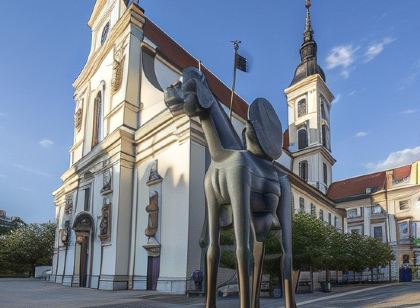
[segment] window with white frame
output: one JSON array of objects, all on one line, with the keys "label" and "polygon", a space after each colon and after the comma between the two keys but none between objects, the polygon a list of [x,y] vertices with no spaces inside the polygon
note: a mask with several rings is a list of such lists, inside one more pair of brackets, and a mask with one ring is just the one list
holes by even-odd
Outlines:
[{"label": "window with white frame", "polygon": [[398,224],[399,234],[399,239],[401,240],[405,240],[409,239],[410,234],[409,233],[409,222],[407,221],[405,221]]},{"label": "window with white frame", "polygon": [[316,206],[315,205],[311,203],[311,215],[315,217],[316,217]]},{"label": "window with white frame", "polygon": [[319,211],[319,219],[322,221],[324,221],[324,212],[321,208]]},{"label": "window with white frame", "polygon": [[299,200],[299,211],[302,213],[306,212],[305,211],[305,201],[303,197],[300,197]]},{"label": "window with white frame", "polygon": [[298,129],[298,148],[299,150],[308,147],[308,136],[306,127],[303,127]]},{"label": "window with white frame", "polygon": [[299,176],[305,181],[309,180],[308,179],[308,161],[304,160],[304,161],[299,162]]},{"label": "window with white frame", "polygon": [[353,209],[351,209],[347,210],[347,218],[354,218],[359,216],[358,213],[357,209],[355,208]]},{"label": "window with white frame", "polygon": [[382,207],[378,204],[374,205],[371,208],[371,213],[374,215],[378,215],[383,213],[383,211]]},{"label": "window with white frame", "polygon": [[383,227],[381,226],[374,226],[373,229],[373,237],[381,241],[383,241]]}]

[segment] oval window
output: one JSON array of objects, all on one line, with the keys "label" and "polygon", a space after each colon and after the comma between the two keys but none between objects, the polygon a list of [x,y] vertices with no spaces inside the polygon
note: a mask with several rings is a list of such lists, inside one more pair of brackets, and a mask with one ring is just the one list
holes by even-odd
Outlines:
[{"label": "oval window", "polygon": [[103,45],[107,38],[109,30],[109,21],[104,27],[102,32],[101,39],[101,45]]}]

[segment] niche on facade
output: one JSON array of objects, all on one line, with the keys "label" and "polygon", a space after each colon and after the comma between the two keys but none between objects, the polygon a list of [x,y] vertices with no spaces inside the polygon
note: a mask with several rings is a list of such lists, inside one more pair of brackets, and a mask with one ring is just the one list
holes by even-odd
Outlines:
[{"label": "niche on facade", "polygon": [[81,128],[82,124],[82,118],[83,110],[80,106],[80,108],[78,108],[75,114],[74,119],[74,123],[76,131],[79,132]]},{"label": "niche on facade", "polygon": [[145,230],[145,235],[150,238],[151,237],[155,237],[157,232],[158,226],[158,216],[159,212],[158,201],[159,197],[158,192],[154,192],[154,194],[150,197],[149,201],[150,199],[149,205],[146,206],[146,211],[148,214],[148,224],[146,229]]},{"label": "niche on facade", "polygon": [[103,174],[103,186],[101,190],[102,195],[104,195],[108,194],[112,192],[112,168],[108,168],[110,169],[105,170]]},{"label": "niche on facade", "polygon": [[60,233],[60,237],[62,244],[66,247],[69,245],[71,232],[70,223],[69,219],[68,221],[67,219],[64,224],[64,228],[63,228],[58,232]]},{"label": "niche on facade", "polygon": [[124,54],[124,49],[125,48],[121,47],[114,51],[113,69],[111,82],[112,94],[115,94],[120,88],[122,84],[124,68],[125,57]]},{"label": "niche on facade", "polygon": [[73,202],[72,195],[70,194],[68,195],[67,195],[65,199],[65,203],[64,214],[67,215],[71,215],[73,211]]},{"label": "niche on facade", "polygon": [[161,245],[159,241],[159,234],[158,232],[160,223],[159,214],[159,204],[160,198],[159,191],[161,191],[161,183],[163,179],[158,172],[158,164],[157,160],[152,163],[150,171],[148,180],[146,184],[149,188],[149,204],[144,208],[148,216],[148,221],[147,226],[145,230],[145,235],[147,238],[147,244],[143,246],[148,252],[148,255],[155,257],[160,255],[160,251]]},{"label": "niche on facade", "polygon": [[104,202],[104,203],[101,210],[102,214],[99,226],[99,237],[102,242],[107,241],[109,241],[111,237],[111,214],[112,204],[110,199],[106,198],[105,197]]}]

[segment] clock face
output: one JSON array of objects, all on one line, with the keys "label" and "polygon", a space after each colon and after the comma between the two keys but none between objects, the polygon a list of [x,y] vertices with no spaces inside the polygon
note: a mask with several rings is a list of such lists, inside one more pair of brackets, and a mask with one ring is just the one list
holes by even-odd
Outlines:
[{"label": "clock face", "polygon": [[106,40],[108,35],[109,29],[109,21],[104,27],[102,32],[101,39],[101,45],[103,45],[103,44]]}]

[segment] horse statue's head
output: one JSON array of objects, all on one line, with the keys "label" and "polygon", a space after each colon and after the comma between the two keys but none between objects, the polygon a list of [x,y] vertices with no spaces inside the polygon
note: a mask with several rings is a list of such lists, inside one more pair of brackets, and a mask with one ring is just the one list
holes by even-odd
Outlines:
[{"label": "horse statue's head", "polygon": [[206,78],[202,72],[196,68],[192,67],[187,67],[183,72],[182,80],[171,86],[166,89],[164,95],[164,99],[167,106],[174,115],[176,114],[185,113],[190,117],[197,116],[207,111],[216,101],[207,84]]}]

